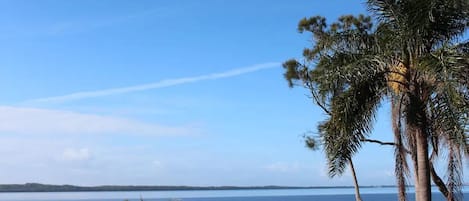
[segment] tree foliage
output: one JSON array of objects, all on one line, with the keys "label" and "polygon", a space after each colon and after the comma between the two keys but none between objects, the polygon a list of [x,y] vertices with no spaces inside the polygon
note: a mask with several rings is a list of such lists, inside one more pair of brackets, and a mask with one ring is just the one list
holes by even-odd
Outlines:
[{"label": "tree foliage", "polygon": [[[291,59],[284,63],[285,75],[290,87],[299,85],[308,88],[315,102],[328,114],[328,118],[318,125],[318,131],[327,157],[330,176],[342,175],[349,159],[359,151],[366,138],[371,134],[377,109],[383,101],[391,101],[395,152],[395,169],[399,190],[400,200],[405,200],[405,184],[410,175],[410,170],[407,161],[411,159],[414,169],[414,176],[422,191],[428,192],[429,185],[417,179],[431,174],[419,175],[419,169],[428,172],[433,168],[433,161],[446,153],[447,171],[446,180],[443,184],[447,191],[447,200],[461,200],[462,160],[469,155],[468,133],[469,121],[469,42],[461,40],[469,24],[469,2],[465,0],[368,0],[367,5],[372,17],[363,15],[354,16],[348,15],[340,17],[336,22],[328,23],[324,17],[318,16],[301,19],[298,26],[299,33],[309,33],[313,42],[312,47],[303,49],[303,60]],[[438,179],[432,174],[433,181]]]}]

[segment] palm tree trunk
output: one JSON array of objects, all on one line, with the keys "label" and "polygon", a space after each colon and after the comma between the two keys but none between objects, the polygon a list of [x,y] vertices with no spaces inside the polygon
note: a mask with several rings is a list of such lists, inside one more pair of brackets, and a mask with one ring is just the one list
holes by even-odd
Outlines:
[{"label": "palm tree trunk", "polygon": [[[425,101],[428,97],[426,90],[422,88],[421,83],[417,80],[411,80],[409,86],[409,90],[408,94],[409,102],[406,108],[406,121],[409,126],[407,129],[411,132],[409,134],[415,139],[411,140],[416,143],[412,151],[413,152],[412,156],[414,163],[414,173],[416,177],[415,180],[415,191],[416,201],[431,201],[431,185],[430,170],[428,140],[428,134],[426,126],[428,124]],[[418,74],[412,67],[407,75],[412,75],[414,76]],[[410,59],[410,67],[414,63],[412,59]],[[411,52],[409,55],[413,55]]]},{"label": "palm tree trunk", "polygon": [[358,182],[356,174],[352,160],[353,159],[349,159],[349,163],[352,175],[354,181],[355,193],[355,197],[356,201],[362,201],[360,193],[359,188]]},{"label": "palm tree trunk", "polygon": [[424,129],[418,128],[416,134],[416,138],[417,160],[417,164],[418,166],[416,172],[417,172],[416,195],[416,201],[431,201],[431,192],[430,173],[430,169],[428,153],[428,140],[426,135]]}]

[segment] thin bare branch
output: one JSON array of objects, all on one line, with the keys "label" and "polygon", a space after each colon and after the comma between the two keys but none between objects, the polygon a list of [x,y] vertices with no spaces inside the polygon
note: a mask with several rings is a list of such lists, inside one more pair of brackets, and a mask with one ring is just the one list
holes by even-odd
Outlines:
[{"label": "thin bare branch", "polygon": [[385,142],[377,140],[369,139],[362,139],[363,143],[364,142],[376,143],[382,145],[387,145],[396,146],[396,143],[392,142]]}]

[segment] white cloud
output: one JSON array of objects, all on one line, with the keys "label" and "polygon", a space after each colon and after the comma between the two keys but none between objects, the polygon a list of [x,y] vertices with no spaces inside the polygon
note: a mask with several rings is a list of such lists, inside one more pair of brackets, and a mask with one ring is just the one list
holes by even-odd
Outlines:
[{"label": "white cloud", "polygon": [[130,119],[90,114],[86,114],[67,111],[44,109],[4,106],[0,106],[0,133],[40,134],[104,134],[115,133],[145,135],[184,135],[197,134],[200,130],[193,126],[189,126],[173,127],[147,123]]},{"label": "white cloud", "polygon": [[300,170],[301,168],[299,164],[297,163],[293,163],[275,162],[277,163],[270,164],[265,167],[265,169],[266,169],[273,172],[284,172],[282,173],[291,172],[295,172]]},{"label": "white cloud", "polygon": [[66,148],[62,154],[61,160],[62,159],[68,161],[83,161],[88,160],[91,158],[91,154],[88,148],[75,149],[71,148]]},{"label": "white cloud", "polygon": [[394,171],[390,170],[384,170],[384,175],[388,177],[394,177],[395,175]]},{"label": "white cloud", "polygon": [[162,162],[158,160],[154,160],[152,163],[152,165],[156,168],[162,168],[163,167],[163,163]]},{"label": "white cloud", "polygon": [[149,90],[168,87],[185,84],[197,82],[207,80],[214,80],[224,78],[233,77],[262,70],[269,69],[275,67],[277,67],[281,64],[272,62],[274,63],[265,63],[231,70],[219,73],[214,73],[205,75],[190,77],[171,79],[162,80],[157,82],[133,86],[118,88],[107,89],[94,91],[86,91],[69,94],[60,96],[48,97],[30,100],[25,103],[56,102],[62,102],[83,99],[97,97],[128,93],[132,92]]}]

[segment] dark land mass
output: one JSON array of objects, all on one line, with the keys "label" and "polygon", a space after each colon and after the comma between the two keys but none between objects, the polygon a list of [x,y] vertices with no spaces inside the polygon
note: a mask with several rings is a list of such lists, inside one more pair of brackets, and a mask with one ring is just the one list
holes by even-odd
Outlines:
[{"label": "dark land mass", "polygon": [[[0,184],[0,192],[73,192],[96,191],[160,191],[183,190],[248,190],[271,189],[273,190],[278,189],[316,189],[339,188],[354,188],[351,186],[324,186],[306,187],[284,186],[201,186],[203,187],[197,186],[119,186],[115,185],[95,186],[85,186],[63,185],[54,185],[34,183],[28,183],[24,184]],[[360,188],[387,187],[394,187],[391,185],[385,185],[381,186],[363,186]]]}]

